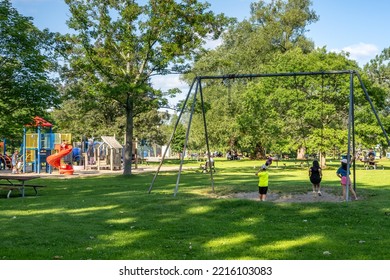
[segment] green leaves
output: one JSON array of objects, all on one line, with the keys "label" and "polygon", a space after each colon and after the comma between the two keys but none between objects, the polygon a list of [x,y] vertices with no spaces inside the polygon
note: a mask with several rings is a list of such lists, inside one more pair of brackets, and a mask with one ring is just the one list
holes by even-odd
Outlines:
[{"label": "green leaves", "polygon": [[[71,12],[71,17],[68,23],[76,32],[75,36],[69,37],[74,48],[69,63],[69,74],[66,78],[67,90],[74,92],[76,88],[81,88],[83,92],[91,93],[100,98],[115,100],[124,110],[127,143],[125,147],[125,162],[124,174],[131,174],[131,161],[132,147],[131,142],[134,137],[134,122],[135,118],[156,110],[160,104],[166,103],[165,93],[152,88],[150,81],[151,75],[164,75],[188,69],[188,65],[208,37],[212,36],[218,37],[226,25],[230,23],[229,19],[221,15],[217,16],[208,10],[209,4],[191,0],[182,1],[164,0],[150,0],[146,5],[141,5],[129,0],[92,0],[88,1],[66,0]],[[156,141],[162,141],[155,136]],[[167,93],[169,96],[173,91]]]},{"label": "green leaves", "polygon": [[58,96],[56,80],[50,73],[56,68],[55,41],[55,34],[50,33],[48,30],[40,31],[32,23],[30,18],[20,15],[11,5],[9,1],[4,0],[0,2],[0,108],[2,112],[0,116],[0,137],[5,137],[15,140],[20,143],[22,140],[22,131],[23,125],[30,122],[33,117],[46,114],[47,110],[58,104]]}]

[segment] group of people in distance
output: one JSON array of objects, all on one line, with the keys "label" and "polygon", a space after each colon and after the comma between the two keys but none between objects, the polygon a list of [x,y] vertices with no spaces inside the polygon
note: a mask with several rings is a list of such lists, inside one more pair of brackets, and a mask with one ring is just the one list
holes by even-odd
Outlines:
[{"label": "group of people in distance", "polygon": [[[348,163],[347,159],[341,159],[341,165],[336,172],[336,175],[340,178],[340,182],[342,187],[343,196],[343,200],[346,200],[346,192],[348,187],[350,192],[353,196],[355,200],[358,200],[356,193],[352,186],[350,178],[350,170],[348,170]],[[255,174],[259,179],[258,183],[259,191],[259,197],[260,201],[265,201],[268,190],[268,186],[269,176],[267,169],[272,163],[272,159],[270,156],[265,163]],[[322,196],[321,190],[322,170],[317,160],[314,160],[312,165],[309,170],[309,178],[313,188],[313,194],[315,195]]]}]

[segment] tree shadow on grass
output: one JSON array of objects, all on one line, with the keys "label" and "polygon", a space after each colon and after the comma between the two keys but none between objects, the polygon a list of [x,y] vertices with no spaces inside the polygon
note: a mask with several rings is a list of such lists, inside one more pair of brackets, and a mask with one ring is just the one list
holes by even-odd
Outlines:
[{"label": "tree shadow on grass", "polygon": [[[157,259],[189,259],[194,260],[223,259],[386,259],[390,258],[388,216],[382,214],[386,202],[369,204],[367,201],[347,204],[321,203],[316,204],[278,203],[262,203],[240,199],[218,199],[205,195],[210,190],[202,191],[208,180],[198,173],[183,177],[179,194],[174,198],[172,193],[177,177],[175,173],[163,173],[156,187],[151,194],[146,193],[152,178],[152,173],[128,177],[116,176],[66,180],[47,180],[48,187],[42,196],[2,200],[0,216],[1,258],[6,259],[114,259],[140,260]],[[251,179],[241,179],[228,176],[229,185],[240,188],[242,184],[251,184]],[[387,190],[383,195],[390,196]]]}]

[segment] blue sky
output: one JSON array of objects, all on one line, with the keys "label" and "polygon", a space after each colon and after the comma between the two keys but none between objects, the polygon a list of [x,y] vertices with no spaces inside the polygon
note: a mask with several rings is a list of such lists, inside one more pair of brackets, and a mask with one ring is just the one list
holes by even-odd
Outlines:
[{"label": "blue sky", "polygon": [[[361,66],[368,62],[384,49],[390,47],[390,17],[388,16],[390,9],[390,0],[312,0],[312,7],[320,17],[318,22],[308,26],[309,31],[306,35],[312,39],[317,47],[321,47],[326,46],[328,51],[348,51],[351,58],[357,60]],[[14,7],[23,15],[33,17],[35,25],[40,28],[48,28],[54,32],[67,32],[66,20],[69,15],[67,7],[63,0],[11,0]],[[250,4],[256,0],[207,0],[211,5],[211,9],[216,13],[224,13],[228,16],[235,17],[241,20],[250,16]],[[163,84],[170,88],[175,87],[179,87],[180,82],[178,77],[171,77],[169,83],[166,82],[167,77],[157,77],[154,84]],[[165,86],[160,86],[163,91]]]},{"label": "blue sky", "polygon": [[[320,17],[318,22],[308,26],[309,31],[307,36],[311,38],[318,47],[327,46],[327,50],[345,50],[351,52],[351,58],[356,59],[361,65],[373,58],[385,48],[390,47],[390,18],[388,14],[390,10],[390,1],[386,0],[312,0],[313,8]],[[69,14],[67,7],[63,0],[11,0],[12,4],[21,13],[26,16],[30,16],[34,18],[34,23],[40,28],[46,27],[53,31],[66,32],[67,28],[65,22]],[[250,13],[250,4],[255,0],[208,0],[211,5],[212,10],[217,13],[224,13],[229,16],[236,17],[240,19],[248,18]]]}]

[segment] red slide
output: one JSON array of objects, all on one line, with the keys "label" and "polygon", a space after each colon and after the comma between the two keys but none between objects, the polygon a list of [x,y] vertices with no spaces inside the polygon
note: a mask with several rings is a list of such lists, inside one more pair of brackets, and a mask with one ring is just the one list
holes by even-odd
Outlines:
[{"label": "red slide", "polygon": [[69,174],[69,175],[73,174],[74,171],[71,165],[69,164],[61,165],[61,158],[62,158],[72,152],[72,146],[68,145],[65,148],[58,153],[48,156],[46,160],[47,163],[55,168],[58,168],[61,175],[62,174]]}]

